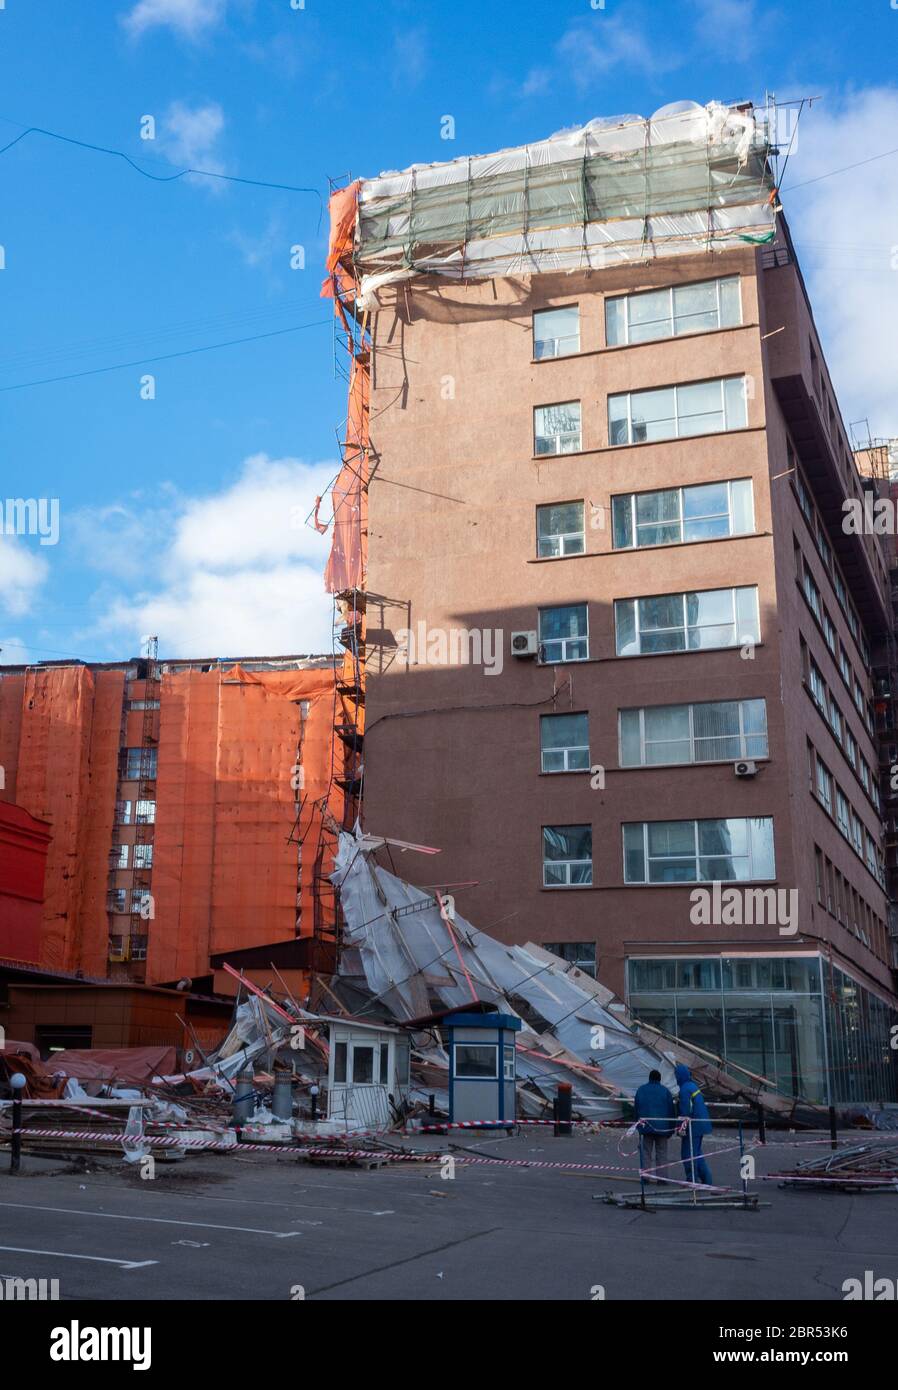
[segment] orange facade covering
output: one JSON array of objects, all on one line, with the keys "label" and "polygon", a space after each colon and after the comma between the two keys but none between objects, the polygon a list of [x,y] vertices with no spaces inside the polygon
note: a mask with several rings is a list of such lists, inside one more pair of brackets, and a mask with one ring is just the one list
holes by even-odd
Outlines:
[{"label": "orange facade covering", "polygon": [[[146,923],[148,983],[208,974],[210,953],[291,939],[312,933],[312,863],[317,827],[310,831],[315,801],[327,795],[331,780],[334,674],[331,668],[253,670],[210,668],[164,674],[161,685],[152,885],[153,917]],[[52,826],[40,953],[43,966],[106,977],[110,923],[106,908],[121,747],[137,742],[130,713],[122,721],[126,671],[72,666],[0,674],[0,761],[7,775],[0,799],[16,802]],[[0,952],[3,956],[3,925],[0,921]],[[297,801],[303,807],[295,829]]]}]

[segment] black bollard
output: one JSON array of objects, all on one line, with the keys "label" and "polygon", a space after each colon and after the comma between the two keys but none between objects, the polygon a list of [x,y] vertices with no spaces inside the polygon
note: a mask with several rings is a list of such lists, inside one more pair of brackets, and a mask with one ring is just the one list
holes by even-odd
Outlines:
[{"label": "black bollard", "polygon": [[557,1094],[555,1104],[555,1118],[554,1133],[555,1137],[564,1136],[571,1137],[572,1131],[571,1121],[572,1115],[572,1084],[560,1081],[557,1088]]},{"label": "black bollard", "polygon": [[834,1150],[838,1147],[836,1109],[834,1105],[830,1105],[829,1110],[831,1149]]}]

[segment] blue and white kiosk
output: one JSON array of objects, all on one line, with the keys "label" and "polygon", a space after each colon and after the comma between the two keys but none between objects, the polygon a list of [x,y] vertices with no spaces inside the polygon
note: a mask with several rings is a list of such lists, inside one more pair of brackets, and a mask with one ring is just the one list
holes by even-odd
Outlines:
[{"label": "blue and white kiosk", "polygon": [[440,1021],[449,1055],[449,1100],[450,1122],[504,1121],[513,1126],[516,1116],[516,1090],[515,1036],[522,1026],[520,1018],[496,1012],[468,1012],[462,1010],[441,1016]]}]

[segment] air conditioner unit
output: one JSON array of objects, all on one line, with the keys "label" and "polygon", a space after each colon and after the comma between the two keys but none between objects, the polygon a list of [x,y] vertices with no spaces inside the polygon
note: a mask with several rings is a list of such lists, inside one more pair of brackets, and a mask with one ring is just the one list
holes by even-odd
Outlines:
[{"label": "air conditioner unit", "polygon": [[757,772],[757,765],[752,759],[734,762],[734,772],[736,776],[741,778],[754,777]]},{"label": "air conditioner unit", "polygon": [[538,653],[538,636],[535,630],[529,631],[519,631],[511,633],[511,652],[514,657],[535,657]]}]

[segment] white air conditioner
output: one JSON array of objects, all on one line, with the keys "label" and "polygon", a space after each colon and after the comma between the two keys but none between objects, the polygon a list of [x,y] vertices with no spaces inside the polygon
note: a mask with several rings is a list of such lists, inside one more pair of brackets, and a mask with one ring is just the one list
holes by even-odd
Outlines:
[{"label": "white air conditioner", "polygon": [[538,639],[536,630],[529,631],[519,631],[511,633],[511,652],[514,657],[532,657],[538,655]]},{"label": "white air conditioner", "polygon": [[734,762],[734,772],[736,776],[741,778],[754,777],[757,772],[757,765],[752,759]]}]

